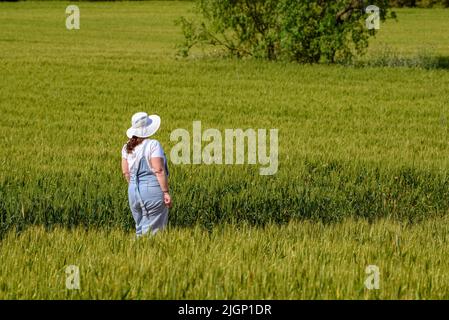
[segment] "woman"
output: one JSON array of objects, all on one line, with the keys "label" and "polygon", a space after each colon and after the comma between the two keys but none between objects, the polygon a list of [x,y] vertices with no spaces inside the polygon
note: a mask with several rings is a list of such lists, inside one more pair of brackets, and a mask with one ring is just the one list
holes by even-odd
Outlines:
[{"label": "woman", "polygon": [[127,134],[129,141],[122,147],[122,171],[124,176],[128,183],[128,198],[131,211],[136,224],[136,235],[140,236],[150,232],[154,234],[166,226],[168,218],[168,208],[171,208],[172,203],[168,187],[168,173],[166,159],[162,146],[157,140],[149,139],[159,128],[160,124],[160,117],[156,115],[149,116],[144,112],[140,112],[132,115],[132,127],[127,130]]}]

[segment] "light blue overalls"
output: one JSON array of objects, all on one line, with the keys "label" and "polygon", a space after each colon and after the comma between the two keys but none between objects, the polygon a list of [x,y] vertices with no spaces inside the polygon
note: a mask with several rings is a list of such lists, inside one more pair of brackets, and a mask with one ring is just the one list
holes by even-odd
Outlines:
[{"label": "light blue overalls", "polygon": [[131,173],[129,186],[128,187],[128,195],[130,208],[136,224],[136,234],[138,237],[151,231],[152,235],[166,226],[168,218],[168,208],[165,206],[163,198],[163,193],[155,175],[148,165],[148,161],[143,156],[137,165],[137,170]]}]

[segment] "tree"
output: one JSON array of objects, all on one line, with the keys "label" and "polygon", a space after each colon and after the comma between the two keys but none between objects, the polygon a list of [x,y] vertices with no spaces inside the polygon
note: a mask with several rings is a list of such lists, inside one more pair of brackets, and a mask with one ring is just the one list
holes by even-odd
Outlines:
[{"label": "tree", "polygon": [[[322,0],[197,0],[197,8],[203,20],[197,22],[181,17],[178,21],[182,28],[184,36],[184,41],[180,46],[180,53],[186,57],[194,46],[213,46],[222,48],[224,53],[238,57],[244,57],[248,56],[272,60],[290,60],[309,63],[318,62],[333,62],[350,60],[355,54],[362,54],[367,47],[369,37],[375,34],[375,30],[368,30],[365,25],[368,15],[365,11],[365,4],[363,0],[336,0],[332,1]],[[389,15],[394,17],[394,13],[388,11],[388,0],[373,0],[368,4],[380,7],[379,18],[382,22]]]}]

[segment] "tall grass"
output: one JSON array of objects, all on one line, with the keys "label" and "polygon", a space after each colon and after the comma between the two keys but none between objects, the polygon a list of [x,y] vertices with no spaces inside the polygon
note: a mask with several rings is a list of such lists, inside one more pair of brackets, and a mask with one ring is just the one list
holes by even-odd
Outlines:
[{"label": "tall grass", "polygon": [[[447,264],[448,217],[415,224],[400,223],[379,219],[374,225],[354,218],[329,226],[312,222],[290,223],[282,227],[270,224],[263,228],[254,228],[247,225],[220,225],[209,231],[199,228],[172,228],[151,238],[135,239],[132,234],[116,230],[107,231],[103,229],[86,231],[77,228],[71,231],[59,228],[49,232],[42,228],[31,228],[20,234],[9,232],[0,244],[0,299],[445,299],[449,298],[449,272]],[[368,276],[364,271],[369,264],[379,266],[379,289],[368,290],[364,284]],[[66,289],[66,267],[73,264],[79,268],[79,290]]]},{"label": "tall grass", "polygon": [[[413,64],[413,53],[424,46],[433,47],[432,56],[449,56],[447,25],[449,11],[398,9],[399,21],[384,24],[368,53],[377,58],[363,68],[225,60],[210,58],[179,60],[175,57],[175,44],[183,37],[173,22],[178,16],[190,14],[191,3],[165,2],[81,3],[81,30],[67,31],[64,24],[65,2],[0,3],[0,277],[0,299],[26,298],[191,299],[223,298],[244,299],[395,299],[447,299],[449,290],[447,259],[449,193],[448,162],[449,73],[446,67],[426,68],[424,58]],[[169,218],[169,229],[153,238],[134,239],[133,224],[127,203],[126,184],[120,173],[120,152],[131,115],[141,110],[159,114],[164,122],[157,136],[168,153],[175,142],[169,141],[170,132],[178,127],[191,131],[192,121],[200,119],[204,128],[279,128],[279,172],[273,176],[259,176],[259,166],[170,165],[170,185],[175,203]],[[66,290],[65,267],[76,264],[80,269],[81,290]],[[368,264],[380,267],[380,290],[367,290],[364,286]],[[381,56],[385,45],[402,56]]]},{"label": "tall grass", "polygon": [[429,69],[449,69],[449,56],[437,55],[431,50],[426,48],[418,50],[413,54],[406,54],[396,51],[389,47],[386,47],[382,50],[377,51],[375,55],[368,56],[350,63],[351,65],[359,67],[394,67],[392,68],[401,67],[416,68]]},{"label": "tall grass", "polygon": [[[1,4],[0,17],[0,89],[0,159],[3,171],[0,175],[0,236],[11,228],[37,224],[131,229],[133,225],[126,198],[126,185],[120,173],[120,151],[131,114],[143,110],[161,115],[163,124],[156,137],[161,141],[168,154],[174,142],[169,141],[170,132],[177,128],[191,129],[192,121],[201,120],[204,128],[279,128],[279,171],[274,177],[258,176],[258,166],[170,165],[170,181],[174,202],[169,221],[171,225],[181,226],[200,225],[208,227],[225,222],[247,222],[257,225],[307,218],[329,222],[352,216],[369,218],[390,217],[413,221],[446,214],[449,208],[448,193],[448,129],[449,73],[445,69],[426,70],[411,68],[347,68],[340,66],[300,65],[262,62],[208,59],[176,60],[174,46],[182,36],[174,21],[177,16],[188,14],[192,4],[175,2],[115,3],[80,3],[82,24],[80,30],[66,31],[64,22],[65,2]],[[398,10],[400,22],[383,25],[378,40],[393,44],[407,42],[408,47],[421,45],[420,11]],[[427,27],[429,41],[446,39],[440,33],[448,17],[448,10],[425,10],[422,14],[423,19],[435,18]],[[374,41],[373,52],[382,45]],[[442,48],[437,54],[447,54]]]},{"label": "tall grass", "polygon": [[[198,224],[209,227],[226,222],[246,221],[256,225],[263,225],[270,222],[285,223],[294,218],[334,222],[352,216],[374,219],[382,216],[411,221],[418,221],[447,213],[448,203],[449,181],[446,175],[405,168],[387,171],[376,168],[354,167],[350,163],[336,162],[305,162],[297,165],[297,172],[270,178],[257,176],[257,170],[217,170],[216,174],[212,169],[200,175],[189,174],[176,168],[172,171],[172,191],[176,206],[170,213],[171,225],[188,226]],[[53,225],[96,227],[107,228],[121,226],[128,230],[134,226],[129,210],[124,182],[116,178],[105,187],[101,185],[101,180],[94,176],[74,180],[62,180],[57,176],[36,177],[24,184],[21,180],[5,179],[3,186],[1,209],[3,213],[2,233],[13,227],[21,228],[31,224]],[[209,182],[205,184],[205,173]]]}]

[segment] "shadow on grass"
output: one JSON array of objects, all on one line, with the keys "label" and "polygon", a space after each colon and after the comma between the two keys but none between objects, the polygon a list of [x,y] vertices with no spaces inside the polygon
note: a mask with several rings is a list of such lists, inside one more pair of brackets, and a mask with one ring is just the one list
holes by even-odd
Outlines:
[{"label": "shadow on grass", "polygon": [[404,55],[390,49],[386,49],[370,57],[367,57],[355,61],[351,64],[356,67],[403,67],[427,69],[444,69],[449,70],[449,56],[438,55],[426,50],[420,51],[413,55]]},{"label": "shadow on grass", "polygon": [[449,56],[438,56],[437,58],[436,56],[436,61],[435,68],[438,69],[449,69]]}]

